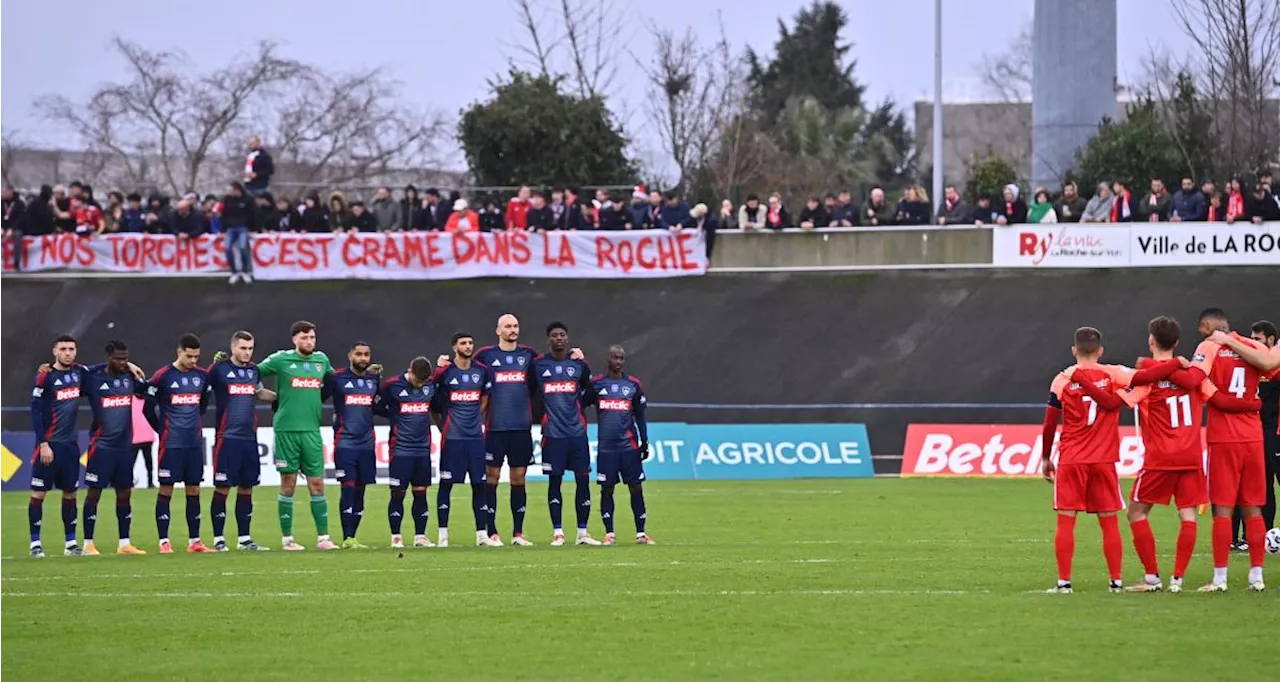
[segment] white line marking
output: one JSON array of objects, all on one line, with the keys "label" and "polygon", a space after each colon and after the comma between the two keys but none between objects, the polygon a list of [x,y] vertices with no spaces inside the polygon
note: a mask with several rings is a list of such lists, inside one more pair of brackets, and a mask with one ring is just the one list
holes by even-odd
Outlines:
[{"label": "white line marking", "polygon": [[[147,599],[320,598],[393,598],[408,597],[441,599],[475,597],[488,599],[494,596],[494,591],[364,592],[176,592],[106,593],[42,591],[38,592],[12,592],[3,594],[5,598],[28,598]],[[990,594],[990,590],[891,590],[867,589],[747,590],[620,590],[608,589],[609,596],[638,597],[750,597],[773,596],[947,596],[981,594]],[[562,599],[568,597],[582,597],[596,599],[598,594],[576,590],[572,591],[525,593],[513,596],[526,600]]]}]

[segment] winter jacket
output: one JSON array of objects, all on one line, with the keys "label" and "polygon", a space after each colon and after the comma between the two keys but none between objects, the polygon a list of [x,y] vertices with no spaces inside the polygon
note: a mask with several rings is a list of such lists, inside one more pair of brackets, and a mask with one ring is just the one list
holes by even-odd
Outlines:
[{"label": "winter jacket", "polygon": [[939,206],[935,217],[940,225],[943,218],[945,218],[945,225],[959,225],[969,223],[973,220],[971,216],[969,208],[962,198],[958,198],[954,203],[950,203],[944,198],[943,203]]},{"label": "winter jacket", "polygon": [[879,204],[868,201],[862,213],[863,217],[862,224],[869,226],[887,226],[895,224],[895,207],[890,205],[886,202]]},{"label": "winter jacket", "polygon": [[515,197],[510,199],[507,205],[503,221],[503,228],[516,229],[527,229],[527,213],[530,207],[530,202]]},{"label": "winter jacket", "polygon": [[1168,220],[1172,206],[1172,197],[1166,192],[1159,195],[1149,193],[1142,198],[1138,206],[1139,219],[1148,222],[1162,222]]},{"label": "winter jacket", "polygon": [[1208,205],[1204,194],[1199,189],[1194,189],[1190,192],[1180,190],[1173,195],[1170,217],[1176,216],[1182,221],[1205,221],[1208,213]]},{"label": "winter jacket", "polygon": [[491,210],[487,208],[480,211],[480,220],[481,230],[487,232],[505,229],[505,217],[503,212],[496,207]]},{"label": "winter jacket", "polygon": [[411,184],[405,187],[403,198],[399,201],[400,209],[400,221],[399,230],[421,229],[421,222],[422,202],[415,187]]},{"label": "winter jacket", "polygon": [[799,217],[798,222],[802,227],[805,222],[812,222],[812,227],[817,228],[828,227],[831,221],[831,217],[822,205],[815,209],[811,209],[806,205]]},{"label": "winter jacket", "polygon": [[1057,216],[1058,222],[1065,223],[1076,223],[1080,221],[1086,210],[1087,206],[1086,201],[1078,195],[1072,200],[1068,200],[1064,197],[1054,203],[1054,210]]},{"label": "winter jacket", "polygon": [[541,208],[536,208],[530,207],[526,212],[526,229],[533,231],[545,231],[555,229],[554,217],[550,207],[545,205]]},{"label": "winter jacket", "polygon": [[1087,219],[1091,222],[1110,222],[1112,210],[1114,203],[1114,196],[1110,196],[1104,199],[1100,196],[1094,196],[1088,202],[1081,216],[1082,219]]},{"label": "winter jacket", "polygon": [[771,206],[765,205],[765,228],[773,230],[780,230],[796,226],[784,204],[780,203],[776,209]]},{"label": "winter jacket", "polygon": [[1264,221],[1280,221],[1280,206],[1276,202],[1274,197],[1269,191],[1261,198],[1256,198],[1251,191],[1245,198],[1245,214],[1249,220],[1260,218]]},{"label": "winter jacket", "polygon": [[647,202],[632,202],[627,208],[630,214],[630,218],[633,229],[645,229],[647,226],[647,220],[649,213],[649,206]]},{"label": "winter jacket", "polygon": [[678,226],[683,226],[690,218],[690,212],[691,208],[687,202],[681,201],[674,206],[664,203],[660,213],[660,222],[659,227],[666,229]]},{"label": "winter jacket", "polygon": [[[334,191],[329,196],[329,200],[325,203],[328,210],[328,228],[333,231],[346,230],[352,228],[352,216],[344,194],[339,191]],[[339,201],[339,207],[335,210],[332,205],[335,199]]]},{"label": "winter jacket", "polygon": [[740,208],[738,214],[738,219],[739,227],[743,229],[754,228],[761,228],[765,227],[767,215],[767,207],[762,204],[758,204],[754,211],[745,202]]},{"label": "winter jacket", "polygon": [[858,205],[854,203],[848,204],[837,204],[831,215],[832,222],[839,226],[859,226],[861,223],[861,215]]},{"label": "winter jacket", "polygon": [[897,224],[902,225],[925,225],[929,223],[929,203],[918,201],[908,201],[904,198],[898,204],[895,210],[895,216]]},{"label": "winter jacket", "polygon": [[1007,224],[1022,224],[1027,222],[1028,208],[1026,204],[1021,198],[1017,197],[1011,202],[1007,202],[1001,197],[999,201],[993,203],[999,214],[1005,218]]},{"label": "winter jacket", "polygon": [[189,208],[185,216],[177,209],[170,211],[168,218],[168,233],[176,235],[186,235],[190,237],[198,236],[204,232],[204,224],[200,213],[193,208]]},{"label": "winter jacket", "polygon": [[367,213],[371,215],[379,231],[393,231],[400,228],[402,222],[401,211],[401,204],[388,196],[386,199],[375,199],[369,204]]},{"label": "winter jacket", "polygon": [[1135,218],[1136,211],[1134,207],[1131,193],[1127,191],[1122,194],[1115,195],[1115,200],[1112,205],[1111,214],[1108,219],[1112,222],[1132,222]]},{"label": "winter jacket", "polygon": [[246,194],[242,194],[238,197],[228,194],[222,198],[221,225],[226,229],[243,227],[249,228],[254,226],[254,199]]},{"label": "winter jacket", "polygon": [[611,231],[632,229],[633,223],[633,215],[630,207],[615,205],[611,205],[602,208],[599,213],[599,230],[613,230]]},{"label": "winter jacket", "polygon": [[268,186],[271,176],[274,172],[274,164],[271,156],[263,147],[248,154],[246,161],[245,171],[254,173],[255,177],[246,181],[245,189],[256,192],[265,190]]},{"label": "winter jacket", "polygon": [[560,215],[557,220],[556,229],[567,230],[581,230],[590,228],[583,216],[581,201],[576,200],[569,204],[565,204]]},{"label": "winter jacket", "polygon": [[980,223],[984,226],[989,226],[997,224],[1000,213],[993,204],[989,203],[985,208],[980,204],[973,209],[971,216],[971,222],[976,225]]}]

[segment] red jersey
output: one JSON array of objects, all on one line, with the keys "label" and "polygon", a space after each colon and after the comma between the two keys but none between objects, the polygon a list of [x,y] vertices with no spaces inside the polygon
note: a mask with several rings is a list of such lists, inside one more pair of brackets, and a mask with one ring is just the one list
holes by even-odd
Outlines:
[{"label": "red jersey", "polygon": [[[1199,344],[1191,361],[1193,367],[1199,368],[1216,387],[1240,399],[1253,398],[1257,396],[1261,372],[1243,360],[1235,351],[1206,339]],[[1207,427],[1207,442],[1212,443],[1234,443],[1257,442],[1263,440],[1260,414],[1256,412],[1246,413],[1221,412],[1210,405]],[[1232,334],[1242,342],[1257,348],[1263,348],[1251,339]]]},{"label": "red jersey", "polygon": [[516,197],[509,200],[506,210],[505,217],[505,225],[507,229],[527,229],[527,213],[529,209],[529,202]]},{"label": "red jersey", "polygon": [[1199,470],[1203,465],[1203,446],[1201,436],[1201,418],[1203,405],[1218,391],[1206,378],[1196,391],[1188,392],[1167,379],[1152,385],[1133,387],[1120,394],[1128,405],[1139,407],[1138,425],[1144,448],[1144,470]]},{"label": "red jersey", "polygon": [[1116,392],[1129,387],[1133,370],[1124,366],[1092,364],[1084,367],[1073,365],[1057,375],[1051,385],[1051,405],[1062,408],[1063,423],[1059,444],[1059,465],[1118,462],[1120,453],[1119,410],[1100,409],[1095,401],[1087,396],[1079,385],[1071,380],[1071,376],[1078,367],[1101,389]]},{"label": "red jersey", "polygon": [[91,205],[86,205],[81,208],[72,210],[71,214],[77,225],[77,231],[85,232],[88,231],[96,231],[101,225],[103,217],[102,211],[95,206]]}]

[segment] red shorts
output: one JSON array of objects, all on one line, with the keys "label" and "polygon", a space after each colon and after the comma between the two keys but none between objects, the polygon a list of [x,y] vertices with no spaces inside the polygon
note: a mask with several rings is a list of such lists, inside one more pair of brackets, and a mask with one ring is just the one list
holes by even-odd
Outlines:
[{"label": "red shorts", "polygon": [[1177,509],[1195,507],[1208,502],[1208,491],[1206,478],[1202,470],[1142,470],[1134,483],[1131,496],[1131,501],[1155,505],[1168,505],[1171,499],[1175,501]]},{"label": "red shorts", "polygon": [[1209,499],[1214,506],[1264,506],[1266,502],[1266,490],[1267,486],[1265,453],[1262,441],[1244,443],[1227,443],[1209,444],[1208,471]]},{"label": "red shorts", "polygon": [[1099,463],[1065,464],[1058,467],[1054,483],[1054,509],[1061,511],[1077,511],[1091,513],[1117,512],[1124,509],[1124,500],[1114,462]]}]

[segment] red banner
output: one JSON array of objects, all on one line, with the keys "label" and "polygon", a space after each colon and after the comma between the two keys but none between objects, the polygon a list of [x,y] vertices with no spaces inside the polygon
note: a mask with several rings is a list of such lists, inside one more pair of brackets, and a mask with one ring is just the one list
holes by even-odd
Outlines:
[{"label": "red banner", "polygon": [[[250,244],[255,278],[266,280],[345,279],[455,279],[483,277],[576,278],[659,278],[705,274],[707,265],[703,235],[697,230],[678,231],[649,230],[618,232],[540,232],[452,233],[434,232],[340,234],[303,234],[279,233],[251,235]],[[31,272],[54,271],[110,272],[160,276],[174,276],[227,272],[227,262],[222,235],[182,239],[168,235],[118,234],[85,239],[72,234],[24,238],[23,270]],[[11,272],[15,242],[4,242],[4,269]]]},{"label": "red banner", "polygon": [[[908,426],[901,476],[1039,476],[1043,457],[1041,441],[1042,427],[1038,425],[985,425],[913,424]],[[1122,477],[1136,475],[1142,468],[1144,449],[1138,430],[1134,427],[1120,427],[1121,442],[1118,472]],[[1057,441],[1055,437],[1053,457],[1057,455]]]}]

